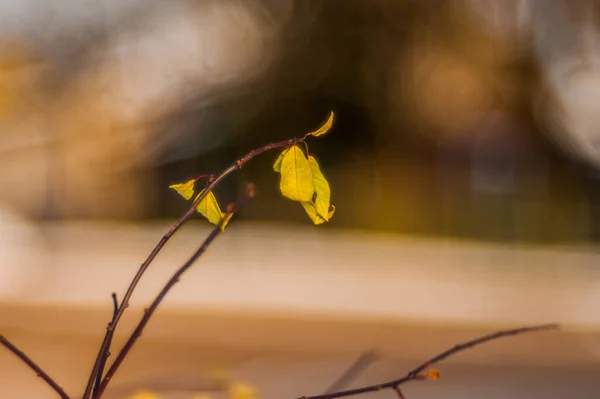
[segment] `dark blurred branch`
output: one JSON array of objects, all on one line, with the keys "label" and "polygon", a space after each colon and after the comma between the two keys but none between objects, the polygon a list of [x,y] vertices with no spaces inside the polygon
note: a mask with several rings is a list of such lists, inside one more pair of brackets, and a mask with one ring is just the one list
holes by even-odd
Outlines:
[{"label": "dark blurred branch", "polygon": [[31,359],[22,351],[13,344],[5,337],[2,335],[0,335],[0,343],[4,346],[19,358],[25,363],[33,370],[36,372],[37,376],[41,377],[47,384],[51,386],[58,395],[63,399],[71,399],[69,395],[44,371]]},{"label": "dark blurred branch", "polygon": [[404,383],[415,380],[438,379],[438,371],[432,370],[423,374],[423,371],[433,365],[457,353],[481,344],[504,337],[547,330],[554,330],[559,328],[558,324],[548,324],[508,330],[504,330],[477,338],[473,340],[457,345],[435,356],[409,372],[406,376],[390,381],[378,384],[366,386],[354,389],[329,393],[313,396],[305,396],[298,399],[332,399],[379,391],[386,389],[391,389],[395,391],[401,399],[405,399],[399,387]]},{"label": "dark blurred branch", "polygon": [[324,392],[326,394],[342,390],[343,388],[347,386],[361,374],[379,357],[377,352],[374,350],[369,350],[358,357],[352,365]]}]

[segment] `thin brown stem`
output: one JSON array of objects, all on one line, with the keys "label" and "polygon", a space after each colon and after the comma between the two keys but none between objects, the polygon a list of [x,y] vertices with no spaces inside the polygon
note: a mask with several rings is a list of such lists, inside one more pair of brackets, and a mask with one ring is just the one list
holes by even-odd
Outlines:
[{"label": "thin brown stem", "polygon": [[223,171],[208,184],[206,188],[194,201],[186,213],[175,222],[163,236],[140,267],[133,278],[114,317],[107,326],[105,335],[95,360],[82,399],[88,399],[91,397],[93,388],[101,367],[106,361],[106,357],[110,350],[110,346],[114,332],[122,316],[129,305],[129,301],[136,287],[145,272],[161,250],[175,233],[188,221],[195,215],[198,204],[219,184],[230,174],[239,169],[246,163],[256,156],[270,150],[274,149],[287,147],[296,143],[304,141],[305,138],[293,138],[283,141],[269,144],[251,151],[246,155],[233,163]]},{"label": "thin brown stem", "polygon": [[40,377],[63,399],[71,399],[69,395],[39,366],[30,358],[22,351],[13,344],[4,336],[0,335],[0,343],[4,346],[19,358],[25,363]]},{"label": "thin brown stem", "polygon": [[180,279],[185,272],[189,270],[196,261],[207,249],[217,236],[221,233],[223,221],[228,220],[230,216],[236,213],[245,205],[247,201],[254,197],[254,189],[252,185],[248,185],[244,194],[240,200],[235,204],[229,207],[226,215],[218,226],[215,226],[211,232],[202,244],[195,252],[173,275],[168,281],[153,301],[149,307],[144,310],[144,314],[133,332],[116,357],[94,394],[94,399],[99,399],[102,395],[116,372],[134,345],[140,337],[145,327],[156,310],[168,293]]},{"label": "thin brown stem", "polygon": [[397,387],[394,387],[394,389],[397,394],[399,398],[400,399],[406,399],[402,391],[399,386],[395,386]]},{"label": "thin brown stem", "polygon": [[487,342],[509,336],[517,335],[525,333],[549,330],[554,330],[560,327],[556,324],[549,324],[545,325],[534,326],[508,330],[504,330],[477,338],[472,340],[455,346],[437,355],[409,372],[406,376],[390,381],[378,384],[365,386],[354,389],[312,396],[305,396],[298,399],[332,399],[346,397],[388,389],[393,389],[403,399],[402,393],[398,387],[407,382],[415,380],[421,380],[437,378],[437,374],[422,374],[423,371],[432,365],[457,353],[462,351]]}]

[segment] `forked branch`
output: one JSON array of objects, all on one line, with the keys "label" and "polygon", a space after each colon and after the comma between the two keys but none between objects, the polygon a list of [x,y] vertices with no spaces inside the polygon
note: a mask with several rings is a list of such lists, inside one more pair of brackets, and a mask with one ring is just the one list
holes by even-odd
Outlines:
[{"label": "forked branch", "polygon": [[125,293],[118,309],[111,321],[107,326],[105,335],[92,368],[83,397],[83,399],[90,399],[95,381],[101,377],[100,370],[106,362],[107,355],[109,354],[112,338],[122,316],[129,305],[129,301],[136,287],[145,272],[161,250],[176,232],[195,215],[198,206],[207,196],[216,187],[228,176],[239,169],[256,156],[270,150],[288,147],[297,143],[304,142],[308,135],[301,138],[294,138],[266,145],[253,150],[243,157],[234,162],[213,179],[210,180],[205,188],[193,202],[187,212],[176,221],[162,237],[137,271]]},{"label": "forked branch", "polygon": [[144,314],[133,332],[116,357],[114,361],[94,393],[94,398],[100,398],[114,375],[133,346],[137,342],[150,319],[160,304],[171,289],[180,279],[183,274],[191,268],[195,262],[207,249],[214,240],[222,231],[221,227],[251,199],[255,194],[253,185],[250,184],[246,187],[245,192],[238,202],[229,206],[226,215],[222,220],[220,224],[214,227],[211,232],[202,244],[186,262],[178,269],[168,281],[153,301],[149,307],[144,310]]},{"label": "forked branch", "polygon": [[63,399],[71,399],[70,397],[47,373],[22,351],[13,344],[5,337],[2,335],[0,335],[0,343],[4,346],[19,358],[25,363],[40,377]]},{"label": "forked branch", "polygon": [[546,324],[515,329],[498,331],[455,346],[435,356],[409,372],[406,376],[390,381],[372,385],[365,386],[353,389],[312,396],[304,396],[297,399],[333,399],[390,389],[395,391],[401,399],[405,399],[400,389],[400,385],[415,380],[438,379],[438,373],[435,369],[425,373],[422,373],[431,366],[457,353],[481,344],[494,340],[509,336],[517,335],[525,333],[547,330],[554,330],[560,327],[556,324]]}]

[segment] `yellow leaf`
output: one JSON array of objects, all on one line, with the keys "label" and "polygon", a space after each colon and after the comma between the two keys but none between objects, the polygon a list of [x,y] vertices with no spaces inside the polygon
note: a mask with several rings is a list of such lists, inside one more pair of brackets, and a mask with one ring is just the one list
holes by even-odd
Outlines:
[{"label": "yellow leaf", "polygon": [[[197,205],[197,211],[203,216],[208,219],[209,222],[215,225],[219,225],[224,215],[220,208],[217,200],[212,191]],[[202,192],[195,198],[197,199],[203,192]],[[224,229],[224,226],[221,227]]]},{"label": "yellow leaf", "polygon": [[256,390],[252,387],[243,383],[239,383],[235,382],[230,385],[228,395],[230,399],[256,399],[258,398]]},{"label": "yellow leaf", "polygon": [[160,399],[160,397],[154,394],[149,391],[137,391],[139,392],[135,392],[130,398],[131,399]]},{"label": "yellow leaf", "polygon": [[187,200],[188,200],[192,197],[194,193],[194,190],[195,180],[193,179],[184,183],[176,184],[169,186],[169,188],[173,189],[183,197]]},{"label": "yellow leaf", "polygon": [[195,394],[193,397],[193,399],[211,399],[213,398],[209,395],[205,394]]},{"label": "yellow leaf", "polygon": [[316,226],[317,225],[324,223],[325,221],[322,217],[317,214],[316,208],[314,203],[312,202],[303,202],[301,203],[305,210],[307,214]]},{"label": "yellow leaf", "polygon": [[335,212],[335,208],[336,209],[334,205],[331,205],[331,209],[328,214],[328,219],[331,219]]},{"label": "yellow leaf", "polygon": [[310,155],[308,160],[313,178],[313,183],[316,195],[314,202],[317,214],[319,215],[327,221],[329,220],[330,206],[330,195],[331,195],[329,183],[321,171],[317,160]]},{"label": "yellow leaf", "polygon": [[293,145],[285,154],[282,159],[280,173],[281,173],[280,188],[282,195],[294,201],[306,202],[311,201],[315,191],[311,169],[308,161],[301,149],[297,145]]},{"label": "yellow leaf", "polygon": [[330,203],[330,187],[328,182],[322,173],[318,164],[315,158],[310,155],[308,160],[313,178],[313,184],[315,191],[315,196],[314,200],[301,203],[310,218],[316,226],[330,220],[336,210]]},{"label": "yellow leaf", "polygon": [[316,137],[323,135],[328,132],[331,128],[333,124],[334,118],[334,113],[332,110],[327,120],[320,128],[315,131],[308,134],[309,135]]},{"label": "yellow leaf", "polygon": [[283,158],[288,151],[289,149],[288,147],[281,152],[275,161],[273,168],[275,172],[280,173],[281,169],[281,165]]}]

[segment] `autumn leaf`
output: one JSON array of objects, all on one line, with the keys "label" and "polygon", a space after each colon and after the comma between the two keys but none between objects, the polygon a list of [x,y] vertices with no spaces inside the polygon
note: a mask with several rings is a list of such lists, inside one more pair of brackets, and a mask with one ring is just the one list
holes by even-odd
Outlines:
[{"label": "autumn leaf", "polygon": [[309,156],[308,160],[313,179],[313,183],[315,190],[315,196],[311,201],[303,202],[301,203],[310,218],[316,226],[330,220],[335,211],[335,207],[330,204],[330,197],[331,193],[329,184],[322,172],[317,161],[314,157]]},{"label": "autumn leaf", "polygon": [[316,196],[314,202],[317,213],[323,217],[326,217],[329,221],[330,203],[330,197],[331,195],[330,186],[327,180],[321,171],[317,160],[313,157],[309,155],[309,164],[313,178],[313,183]]},{"label": "autumn leaf", "polygon": [[312,202],[302,202],[301,204],[305,210],[310,219],[312,220],[315,225],[319,225],[325,222],[326,220],[319,215],[318,214],[316,210],[315,204],[311,201]]},{"label": "autumn leaf", "polygon": [[281,171],[281,165],[283,158],[285,155],[289,150],[289,148],[286,148],[281,152],[275,161],[273,166],[273,170],[278,173],[282,172]]},{"label": "autumn leaf", "polygon": [[174,184],[168,187],[172,189],[173,189],[178,193],[185,199],[188,200],[193,196],[194,192],[195,178],[184,183]]},{"label": "autumn leaf", "polygon": [[293,145],[285,153],[281,161],[280,173],[281,175],[280,186],[281,194],[292,200],[302,202],[307,202],[311,200],[315,191],[311,169],[308,160],[302,151],[297,145]]},{"label": "autumn leaf", "polygon": [[[197,206],[197,211],[203,216],[211,223],[215,225],[219,225],[222,219],[225,215],[221,210],[219,206],[218,201],[211,190],[206,196]],[[222,230],[224,230],[227,220],[221,227]],[[203,191],[195,198],[197,199],[204,191]]]},{"label": "autumn leaf", "polygon": [[325,134],[326,133],[330,130],[333,124],[334,118],[334,113],[332,110],[326,122],[320,127],[315,131],[307,134],[315,137],[318,137]]}]

